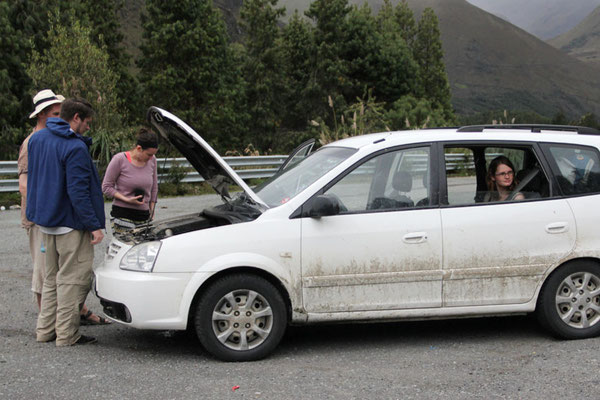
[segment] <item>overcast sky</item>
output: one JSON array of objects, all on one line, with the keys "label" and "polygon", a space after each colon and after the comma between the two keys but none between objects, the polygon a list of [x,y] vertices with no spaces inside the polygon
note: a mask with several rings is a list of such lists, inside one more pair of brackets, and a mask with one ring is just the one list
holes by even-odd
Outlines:
[{"label": "overcast sky", "polygon": [[600,4],[600,0],[467,0],[468,2],[505,19],[517,26],[545,40],[561,34],[571,29],[580,22]]}]

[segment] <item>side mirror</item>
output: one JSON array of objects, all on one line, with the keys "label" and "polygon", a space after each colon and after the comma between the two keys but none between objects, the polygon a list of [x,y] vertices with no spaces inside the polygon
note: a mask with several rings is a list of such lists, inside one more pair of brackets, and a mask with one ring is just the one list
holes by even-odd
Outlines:
[{"label": "side mirror", "polygon": [[310,208],[308,212],[309,217],[314,218],[319,218],[325,216],[338,215],[340,212],[340,205],[338,200],[336,197],[329,195],[319,195],[314,199]]}]

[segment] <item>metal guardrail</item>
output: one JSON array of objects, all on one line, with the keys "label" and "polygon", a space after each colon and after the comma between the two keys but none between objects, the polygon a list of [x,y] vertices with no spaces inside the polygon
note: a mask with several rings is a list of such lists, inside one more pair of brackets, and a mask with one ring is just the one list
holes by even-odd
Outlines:
[{"label": "metal guardrail", "polygon": [[[248,156],[222,157],[236,172],[243,179],[268,178],[276,173],[279,167],[288,157],[284,155],[272,155],[268,156]],[[463,154],[454,154],[450,153],[445,155],[446,161],[446,170],[453,171],[459,169],[474,169],[474,164],[472,156],[467,156]],[[159,183],[165,181],[169,175],[168,171],[172,166],[176,165],[183,168],[192,168],[188,161],[184,158],[157,158],[157,164],[160,171],[159,176]],[[0,161],[0,176],[17,176],[17,161]],[[0,192],[18,192],[18,179],[0,179]],[[427,165],[428,155],[410,155],[411,161],[418,171],[426,171]],[[201,182],[205,180],[195,171],[187,171],[185,176],[180,182],[189,183]],[[486,158],[493,158],[500,154],[487,154]]]},{"label": "metal guardrail", "polygon": [[[271,155],[267,156],[248,156],[222,157],[236,172],[243,179],[267,178],[275,174],[278,169],[287,158],[287,155]],[[0,161],[0,192],[18,192],[17,165],[17,161]],[[188,161],[184,158],[158,158],[157,163],[159,170],[159,182],[164,182],[169,175],[168,170],[174,165],[184,168],[192,168]],[[181,181],[186,183],[201,182],[205,180],[195,171],[190,172],[186,172],[186,176]],[[1,179],[5,176],[11,177],[7,179]]]}]

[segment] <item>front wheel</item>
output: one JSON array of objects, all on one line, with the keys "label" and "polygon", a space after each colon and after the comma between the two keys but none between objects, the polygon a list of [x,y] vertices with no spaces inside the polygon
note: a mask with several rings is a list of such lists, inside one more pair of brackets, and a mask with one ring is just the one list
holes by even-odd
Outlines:
[{"label": "front wheel", "polygon": [[600,334],[600,266],[590,261],[577,260],[572,262],[557,270],[550,276],[542,289],[538,302],[537,315],[542,325],[552,332],[557,337],[567,339],[576,339],[592,337]]},{"label": "front wheel", "polygon": [[203,294],[197,306],[195,318],[195,326],[198,338],[206,350],[217,358],[226,361],[251,361],[263,358],[272,352],[283,336],[287,323],[285,303],[279,291],[268,281],[258,276],[246,274],[237,274],[223,277],[211,284]]}]

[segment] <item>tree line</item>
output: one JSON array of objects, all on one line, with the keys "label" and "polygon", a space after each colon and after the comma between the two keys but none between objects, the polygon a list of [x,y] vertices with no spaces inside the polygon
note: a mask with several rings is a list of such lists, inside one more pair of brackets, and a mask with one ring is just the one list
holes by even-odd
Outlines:
[{"label": "tree line", "polygon": [[210,0],[146,1],[142,22],[143,32],[140,57],[135,61],[125,50],[118,15],[124,4],[122,0],[0,0],[0,45],[5,56],[0,59],[0,85],[3,95],[0,99],[1,159],[14,159],[20,143],[32,127],[26,119],[31,109],[31,96],[40,89],[50,88],[66,96],[86,97],[98,112],[93,126],[94,156],[106,163],[111,155],[130,144],[133,130],[143,121],[147,107],[155,105],[168,110],[183,119],[221,153],[228,151],[286,152],[306,138],[317,137],[323,143],[354,134],[428,126],[455,125],[456,119],[450,101],[450,89],[445,69],[437,17],[432,9],[426,9],[418,20],[404,0],[395,6],[387,0],[376,15],[368,5],[350,6],[347,0],[314,0],[303,17],[296,12],[285,24],[280,23],[286,11],[274,0],[244,0],[239,21],[243,33],[241,42],[231,42],[222,15]]}]

